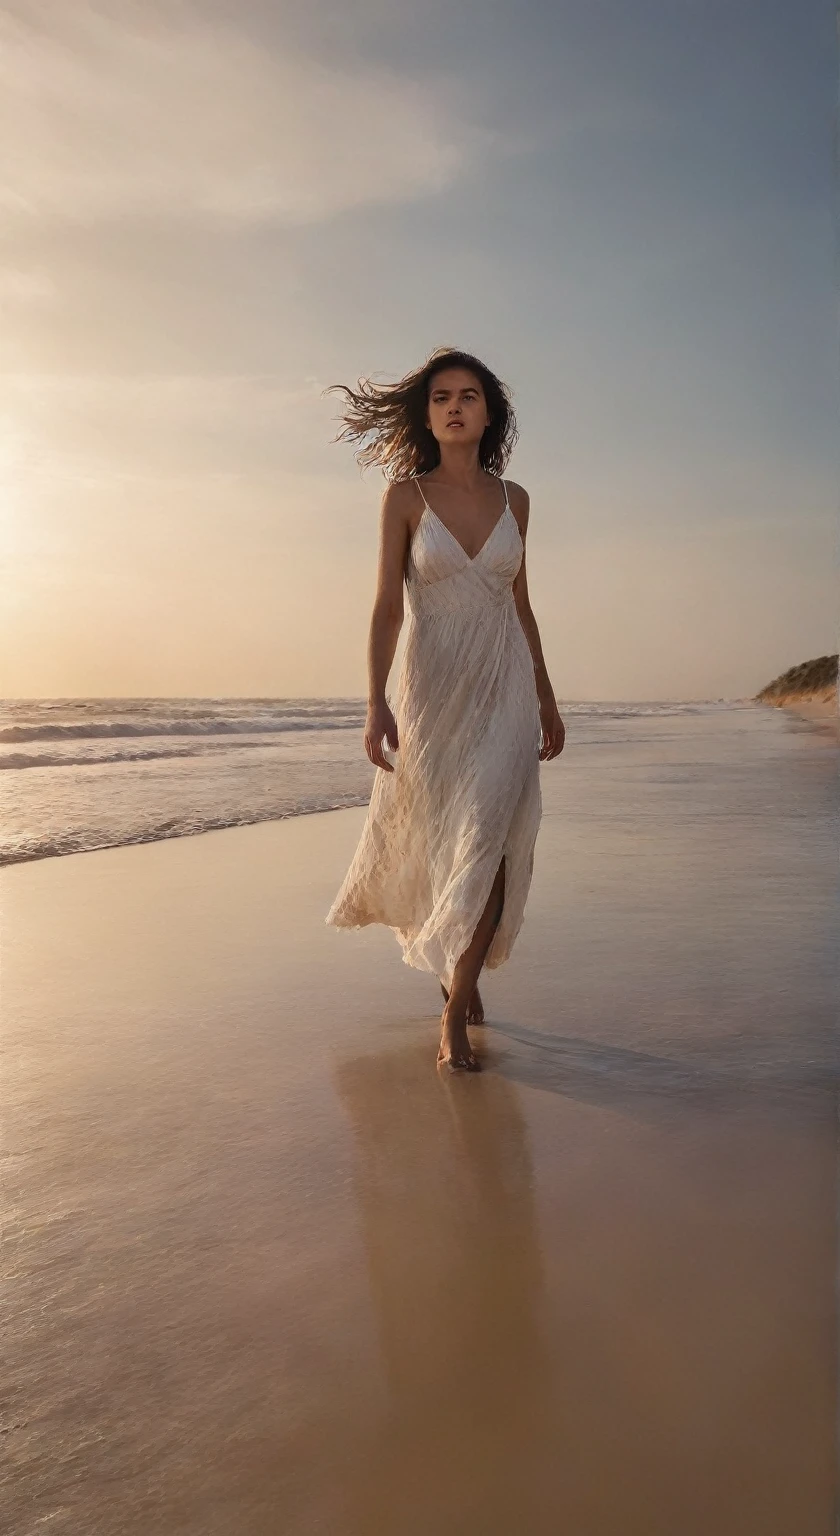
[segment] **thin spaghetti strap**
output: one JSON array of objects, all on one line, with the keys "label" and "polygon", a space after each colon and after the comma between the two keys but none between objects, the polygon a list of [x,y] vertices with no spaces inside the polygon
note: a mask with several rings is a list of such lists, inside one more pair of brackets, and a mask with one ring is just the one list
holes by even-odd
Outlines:
[{"label": "thin spaghetti strap", "polygon": [[505,509],[509,509],[509,497],[506,480],[502,479],[501,482],[503,486],[505,494]]},{"label": "thin spaghetti strap", "polygon": [[416,483],[425,507],[430,510],[432,510],[429,507],[419,482],[419,476],[416,475],[413,477]]}]

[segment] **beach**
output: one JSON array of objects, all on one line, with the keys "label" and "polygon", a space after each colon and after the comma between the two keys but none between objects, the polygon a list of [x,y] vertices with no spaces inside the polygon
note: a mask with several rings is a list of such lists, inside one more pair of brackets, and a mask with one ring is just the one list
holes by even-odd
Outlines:
[{"label": "beach", "polygon": [[323,921],[362,830],[363,805],[13,865],[0,872],[5,1297],[2,1523],[5,1536],[240,1536],[558,1536],[829,1536],[836,1516],[837,1318],[837,737],[804,715],[757,707],[641,720],[630,737],[609,723],[541,768],[543,815],[524,925],[508,964],[480,978],[488,1024],[472,1034],[485,1071],[449,1077],[435,1071],[441,998],[436,978],[405,966],[390,930],[333,931]]},{"label": "beach", "polygon": [[840,738],[840,714],[838,708],[836,689],[830,697],[801,698],[790,701],[781,706],[794,715],[820,725],[825,729],[832,730]]}]

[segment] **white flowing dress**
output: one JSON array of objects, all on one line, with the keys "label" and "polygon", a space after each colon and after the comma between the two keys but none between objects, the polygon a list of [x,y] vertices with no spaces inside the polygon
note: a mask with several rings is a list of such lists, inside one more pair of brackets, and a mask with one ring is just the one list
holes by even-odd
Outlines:
[{"label": "white flowing dress", "polygon": [[484,960],[490,970],[507,960],[522,924],[533,868],[535,843],[542,812],[539,764],[541,729],[532,655],[517,612],[512,586],[523,558],[523,545],[504,482],[505,509],[478,554],[471,559],[425,500],[424,510],[409,549],[406,580],[410,624],[393,709],[400,746],[384,753],[395,771],[377,768],[366,820],[350,866],[324,922],[346,930],[380,922],[395,930],[405,964],[435,973],[449,990],[457,961],[468,947],[486,905],[502,858],[506,861],[503,912]]}]

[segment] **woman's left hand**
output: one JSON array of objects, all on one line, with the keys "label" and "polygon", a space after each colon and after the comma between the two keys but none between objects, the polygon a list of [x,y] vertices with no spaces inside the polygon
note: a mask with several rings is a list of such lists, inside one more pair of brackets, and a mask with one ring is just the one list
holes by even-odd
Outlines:
[{"label": "woman's left hand", "polygon": [[548,760],[559,754],[563,749],[565,738],[565,727],[559,713],[553,693],[539,696],[539,709],[542,732],[542,743],[539,754],[539,760]]}]

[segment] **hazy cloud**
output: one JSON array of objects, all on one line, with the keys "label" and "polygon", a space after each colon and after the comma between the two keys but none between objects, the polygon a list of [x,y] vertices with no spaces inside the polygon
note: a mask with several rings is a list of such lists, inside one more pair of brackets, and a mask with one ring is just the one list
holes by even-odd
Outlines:
[{"label": "hazy cloud", "polygon": [[56,287],[49,275],[42,271],[6,267],[0,269],[0,303],[5,307],[30,306],[56,297]]},{"label": "hazy cloud", "polygon": [[0,438],[6,446],[3,462],[7,485],[49,481],[119,482],[221,476],[252,476],[284,470],[315,469],[335,431],[335,400],[322,397],[323,382],[313,377],[294,384],[271,375],[162,375],[158,376],[40,375],[7,375],[0,380]]},{"label": "hazy cloud", "polygon": [[415,78],[358,60],[344,71],[286,46],[270,51],[237,29],[213,23],[189,8],[123,4],[102,12],[84,4],[50,12],[47,30],[41,6],[0,15],[0,92],[3,98],[0,162],[0,206],[23,217],[83,221],[122,215],[192,215],[251,224],[269,221],[307,224],[362,205],[407,201],[443,190],[496,141],[491,130],[463,119],[444,76]]}]

